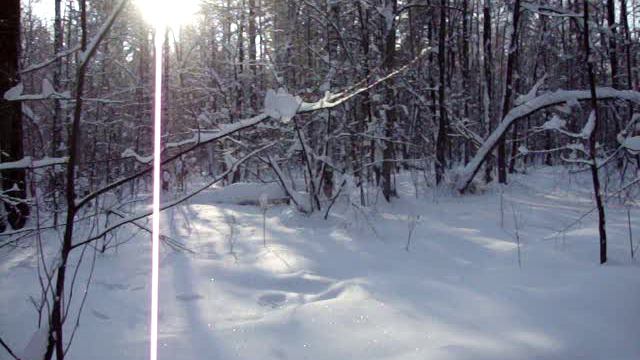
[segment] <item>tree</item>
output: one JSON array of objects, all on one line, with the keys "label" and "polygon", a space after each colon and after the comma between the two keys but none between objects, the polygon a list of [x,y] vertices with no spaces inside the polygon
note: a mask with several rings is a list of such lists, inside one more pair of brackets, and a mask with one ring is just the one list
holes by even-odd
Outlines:
[{"label": "tree", "polygon": [[[513,97],[515,93],[515,82],[517,69],[518,49],[518,34],[521,10],[520,7],[520,0],[515,0],[512,12],[512,27],[509,45],[507,52],[507,62],[502,109],[503,119],[510,110],[513,102]],[[501,184],[507,184],[507,164],[505,142],[504,136],[498,144],[497,157],[498,175],[498,179]]]},{"label": "tree", "polygon": [[[20,102],[7,100],[4,95],[8,91],[19,84],[20,30],[20,0],[7,0],[0,8],[0,59],[0,95],[3,95],[0,99],[0,162],[7,162],[16,161],[23,158],[23,134],[22,111]],[[30,210],[26,200],[26,174],[24,169],[9,169],[0,172],[3,191],[2,195],[6,200],[2,201],[6,209],[8,222],[13,229],[19,229],[23,228],[29,216]],[[5,226],[4,219],[0,218],[0,231],[4,230]]]},{"label": "tree", "polygon": [[[599,124],[601,120],[597,102],[596,85],[596,77],[594,69],[595,58],[592,58],[590,41],[589,18],[589,0],[583,0],[584,22],[584,44],[585,62],[587,69],[591,97],[590,100],[594,118],[594,122],[589,135],[589,153],[591,162],[590,167],[592,178],[595,199],[598,212],[598,225],[600,241],[600,263],[603,264],[607,262],[607,241],[605,211],[600,186],[597,158],[597,140],[596,136]],[[612,66],[614,60],[612,58]]]},{"label": "tree", "polygon": [[[384,112],[385,120],[385,124],[384,135],[386,139],[383,151],[382,180],[382,186],[383,194],[386,200],[390,201],[392,196],[396,195],[395,189],[392,180],[394,167],[395,149],[393,139],[397,131],[396,127],[397,115],[395,100],[395,88],[389,84],[385,87],[385,95],[388,105]],[[397,0],[385,0],[384,5],[384,10],[381,14],[385,21],[383,43],[384,53],[382,66],[385,72],[390,72],[395,68],[397,28],[396,18],[397,12]]]},{"label": "tree", "polygon": [[[490,134],[492,130],[492,116],[491,107],[493,103],[493,78],[492,74],[493,58],[493,52],[491,42],[492,38],[491,9],[491,0],[484,0],[483,5],[483,24],[482,61],[483,65],[482,90],[482,97],[483,119],[486,136]],[[492,181],[492,172],[493,168],[488,160],[485,166],[485,180],[487,183]]]},{"label": "tree", "polygon": [[438,131],[436,143],[436,162],[435,166],[436,172],[436,183],[439,184],[442,182],[446,166],[446,155],[448,144],[448,124],[447,117],[446,90],[447,84],[445,70],[446,72],[446,53],[445,53],[447,37],[447,0],[440,0],[439,17],[438,57],[439,73],[438,96]]}]

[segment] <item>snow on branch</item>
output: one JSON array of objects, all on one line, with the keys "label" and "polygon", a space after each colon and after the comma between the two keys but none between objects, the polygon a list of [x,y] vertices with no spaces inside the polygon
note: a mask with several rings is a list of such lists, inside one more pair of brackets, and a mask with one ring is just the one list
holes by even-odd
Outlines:
[{"label": "snow on branch", "polygon": [[563,9],[558,7],[555,7],[548,5],[537,4],[526,2],[521,3],[521,7],[534,13],[547,16],[554,17],[560,17],[583,18],[583,14],[578,13]]},{"label": "snow on branch", "polygon": [[620,144],[622,148],[626,149],[627,151],[633,155],[640,154],[640,136],[627,136],[628,133],[633,132],[633,129],[639,129],[640,127],[635,124],[640,122],[640,114],[633,114],[632,119],[623,131],[617,136],[617,140]]},{"label": "snow on branch", "polygon": [[[263,113],[256,116],[238,121],[231,124],[227,124],[221,125],[217,131],[204,132],[198,131],[189,138],[181,141],[166,143],[163,148],[163,152],[171,149],[178,148],[190,145],[190,147],[186,150],[179,153],[182,154],[189,152],[199,146],[204,145],[228,136],[245,129],[250,128],[268,119],[269,115]],[[126,149],[121,155],[122,158],[133,158],[142,163],[149,164],[153,162],[153,155],[146,156],[138,154],[132,149]],[[178,156],[171,156],[170,158],[163,160],[163,164],[174,160]]]},{"label": "snow on branch", "polygon": [[624,140],[621,144],[626,150],[635,155],[640,154],[640,136],[631,136],[633,137],[628,137],[624,139]]},{"label": "snow on branch", "polygon": [[541,79],[540,78],[527,94],[519,96],[515,99],[514,103],[515,107],[523,104],[527,102],[536,97],[538,92],[540,88],[544,83],[548,75],[544,75]]},{"label": "snow on branch", "polygon": [[27,156],[17,161],[0,163],[0,170],[28,169],[32,169],[50,166],[62,164],[66,164],[68,161],[68,157],[46,157],[39,160],[33,160],[31,156]]},{"label": "snow on branch", "polygon": [[31,72],[44,68],[54,63],[59,59],[63,58],[72,54],[80,50],[82,46],[77,45],[69,49],[64,50],[55,55],[54,57],[43,62],[31,65],[24,69],[20,71],[21,74],[25,74]]},{"label": "snow on branch", "polygon": [[4,94],[4,99],[8,101],[19,101],[36,100],[59,99],[67,100],[71,99],[71,95],[69,91],[66,91],[62,93],[56,92],[53,86],[48,79],[44,78],[42,82],[42,89],[41,93],[37,94],[23,94],[24,86],[22,82],[19,83],[15,86],[8,90]]},{"label": "snow on branch", "polygon": [[579,139],[588,139],[595,128],[595,114],[592,110],[589,117],[587,122],[580,133],[576,133],[566,130],[566,121],[562,119],[558,116],[554,114],[551,119],[546,122],[536,129],[536,131],[543,131],[547,130],[556,131],[562,134],[572,138]]},{"label": "snow on branch", "polygon": [[[175,200],[160,204],[161,211],[178,205],[188,200],[226,178],[229,175],[236,171],[239,166],[257,154],[275,145],[275,141],[248,154],[234,163],[231,167],[203,186],[194,191]],[[153,211],[147,211],[127,217],[109,226],[96,235],[73,245],[72,249],[88,244],[96,240],[101,238],[108,233],[126,224],[131,223],[152,215]]]},{"label": "snow on branch", "polygon": [[289,122],[297,113],[302,103],[300,97],[288,94],[282,87],[277,92],[271,89],[267,91],[265,98],[264,105],[265,109],[264,112],[273,118],[278,119],[284,122]]},{"label": "snow on branch", "polygon": [[[457,180],[456,185],[457,190],[463,193],[471,182],[486,158],[513,123],[523,117],[547,107],[564,103],[572,103],[577,101],[590,99],[591,95],[589,90],[560,90],[552,92],[546,93],[531,99],[524,103],[511,109],[503,119],[499,125],[485,141],[474,157],[463,169],[460,173]],[[618,90],[608,87],[596,88],[596,95],[599,100],[613,98],[630,101],[640,105],[640,92],[631,90]]]}]

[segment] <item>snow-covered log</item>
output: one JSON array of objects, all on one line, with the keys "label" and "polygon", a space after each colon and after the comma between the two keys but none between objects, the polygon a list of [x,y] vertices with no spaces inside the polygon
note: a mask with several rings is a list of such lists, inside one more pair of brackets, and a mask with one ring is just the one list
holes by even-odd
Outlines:
[{"label": "snow-covered log", "polygon": [[257,183],[236,183],[221,187],[207,194],[205,199],[207,203],[217,203],[243,205],[252,205],[256,206],[260,204],[261,199],[264,199],[266,205],[287,203],[289,198],[280,185],[274,182],[265,184]]},{"label": "snow-covered log", "polygon": [[27,169],[32,169],[50,166],[57,165],[66,164],[68,161],[68,157],[58,157],[54,158],[50,157],[46,157],[39,160],[33,160],[31,156],[27,156],[19,160],[11,162],[0,163],[0,170]]},{"label": "snow-covered log", "polygon": [[[511,109],[503,119],[499,125],[484,142],[474,157],[464,168],[459,175],[456,183],[456,187],[459,192],[464,193],[485,160],[486,158],[513,123],[518,120],[530,114],[550,106],[552,106],[564,103],[590,99],[591,95],[589,90],[560,90],[535,97],[524,103]],[[608,87],[603,87],[596,89],[597,99],[616,99],[627,100],[635,103],[640,104],[640,92],[631,90],[618,90]]]}]

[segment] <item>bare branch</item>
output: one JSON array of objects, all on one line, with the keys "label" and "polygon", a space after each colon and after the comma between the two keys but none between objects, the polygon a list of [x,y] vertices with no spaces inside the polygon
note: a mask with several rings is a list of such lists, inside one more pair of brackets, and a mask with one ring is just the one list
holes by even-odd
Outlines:
[{"label": "bare branch", "polygon": [[[224,179],[226,177],[236,171],[239,166],[258,153],[263,151],[271,147],[277,143],[273,142],[252,152],[242,158],[236,162],[226,171],[222,173],[205,185],[193,192],[177,199],[163,204],[161,204],[161,211],[178,205],[186,201]],[[152,215],[152,211],[147,211],[142,213],[130,216],[108,227],[96,235],[76,244],[72,245],[71,250],[76,248],[92,242],[102,237],[111,231],[124,225],[149,216]]]}]

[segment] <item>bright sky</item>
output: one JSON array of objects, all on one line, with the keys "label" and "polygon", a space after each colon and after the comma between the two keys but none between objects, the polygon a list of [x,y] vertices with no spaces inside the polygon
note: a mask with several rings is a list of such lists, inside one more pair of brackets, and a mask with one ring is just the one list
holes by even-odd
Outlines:
[{"label": "bright sky", "polygon": [[186,25],[192,22],[202,0],[135,0],[135,2],[140,9],[143,15],[148,22],[152,24],[158,24],[170,27],[176,29],[182,25]]},{"label": "bright sky", "polygon": [[[201,0],[130,0],[137,5],[145,18],[151,24],[155,24],[159,23],[174,28],[191,23],[199,8]],[[32,0],[34,12],[37,16],[45,19],[51,22],[54,15],[54,0]]]},{"label": "bright sky", "polygon": [[54,14],[54,0],[34,0],[32,4],[34,12],[38,17],[48,20],[52,19]]}]

